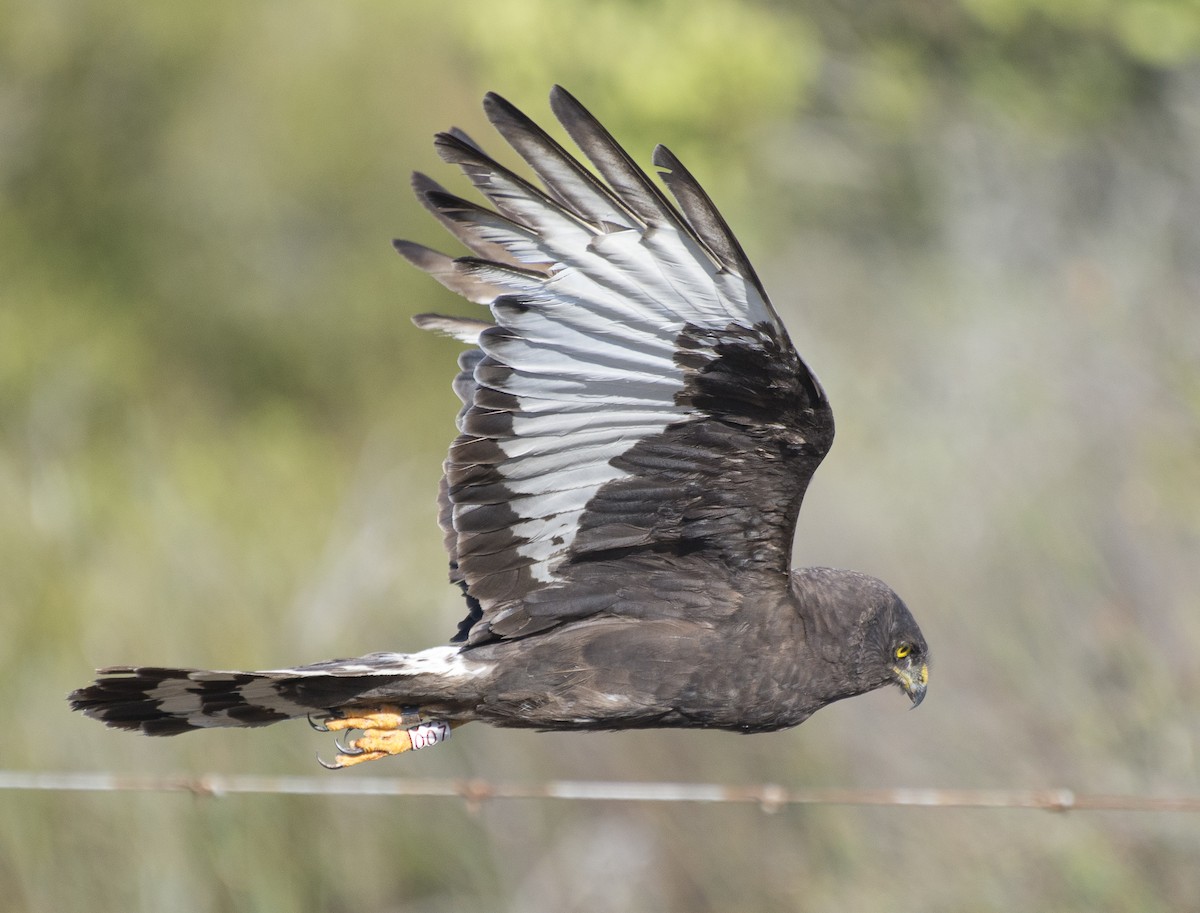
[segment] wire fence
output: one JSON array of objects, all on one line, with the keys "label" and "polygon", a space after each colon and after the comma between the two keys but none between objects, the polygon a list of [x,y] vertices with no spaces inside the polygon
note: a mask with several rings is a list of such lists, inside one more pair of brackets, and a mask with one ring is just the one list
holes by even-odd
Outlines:
[{"label": "wire fence", "polygon": [[161,776],[135,776],[98,772],[44,772],[0,771],[0,790],[65,792],[183,792],[207,798],[251,794],[357,797],[458,798],[474,809],[485,801],[523,799],[617,802],[754,804],[769,813],[791,806],[931,807],[969,809],[1030,809],[1057,812],[1084,811],[1200,813],[1200,795],[1154,796],[1127,794],[1078,793],[1068,788],[1030,789],[957,789],[923,788],[863,789],[830,788],[786,788],[772,783],[740,786],[705,783],[590,781],[495,782],[477,779],[407,779],[335,775],[327,777],[239,775]]}]

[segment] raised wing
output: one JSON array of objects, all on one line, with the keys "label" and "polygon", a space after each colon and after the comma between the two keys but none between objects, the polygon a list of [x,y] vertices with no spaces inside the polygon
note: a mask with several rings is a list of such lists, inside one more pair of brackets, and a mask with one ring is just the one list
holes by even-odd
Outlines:
[{"label": "raised wing", "polygon": [[737,599],[713,600],[715,592],[738,593],[737,580],[747,574],[785,590],[795,521],[807,483],[833,440],[833,419],[821,385],[799,358],[742,249],[701,187],[670,152],[659,146],[653,159],[679,206],[675,208],[590,113],[558,86],[551,95],[552,109],[600,175],[599,179],[511,104],[493,93],[484,100],[489,119],[542,180],[542,190],[498,164],[461,132],[440,134],[435,143],[444,159],[459,166],[495,208],[489,209],[452,195],[421,174],[413,185],[427,207],[473,254],[455,259],[409,242],[395,242],[399,252],[448,288],[490,308],[495,324],[422,314],[416,323],[478,345],[463,354],[454,388],[464,403],[445,468],[440,516],[451,561],[451,578],[464,589],[471,610],[456,638],[474,644],[535,633],[563,622],[601,613],[649,618],[735,612]]}]

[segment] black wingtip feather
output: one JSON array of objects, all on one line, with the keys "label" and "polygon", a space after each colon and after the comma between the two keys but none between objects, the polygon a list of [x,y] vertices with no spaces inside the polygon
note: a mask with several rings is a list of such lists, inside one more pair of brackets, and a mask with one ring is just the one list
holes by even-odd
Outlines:
[{"label": "black wingtip feather", "polygon": [[411,177],[410,183],[414,192],[419,198],[423,198],[425,194],[434,191],[441,191],[445,192],[445,188],[439,183],[424,173],[419,171],[414,171]]},{"label": "black wingtip feather", "polygon": [[[420,202],[447,230],[476,255],[505,264],[515,264],[515,260],[503,245],[483,239],[475,230],[475,223],[480,220],[506,219],[503,216],[447,191],[442,185],[420,172],[413,172],[412,187]],[[402,256],[407,256],[403,251],[399,251]]]},{"label": "black wingtip feather", "polygon": [[467,133],[460,128],[456,127],[452,127],[446,132],[465,145],[474,149],[482,155],[486,155],[482,146],[477,142]]},{"label": "black wingtip feather", "polygon": [[629,228],[640,224],[638,217],[591,172],[531,118],[510,102],[495,93],[491,93],[485,98],[484,107],[490,122],[535,172],[551,198],[568,210],[597,227],[609,225],[619,228]]},{"label": "black wingtip feather", "polygon": [[710,256],[705,243],[675,206],[636,163],[602,123],[568,91],[556,85],[551,93],[551,108],[578,147],[604,178],[624,205],[649,225],[670,225],[692,240]]},{"label": "black wingtip feather", "polygon": [[448,258],[445,255],[423,245],[402,239],[393,239],[391,243],[395,251],[406,260],[415,266],[423,270],[428,271]]},{"label": "black wingtip feather", "polygon": [[434,138],[435,149],[442,159],[451,164],[460,164],[464,158],[472,161],[487,157],[479,148],[450,131],[444,131],[436,134]]},{"label": "black wingtip feather", "polygon": [[670,149],[660,144],[654,149],[653,162],[660,170],[659,175],[672,194],[693,229],[719,262],[752,284],[765,300],[767,295],[753,267],[729,225],[703,187]]}]

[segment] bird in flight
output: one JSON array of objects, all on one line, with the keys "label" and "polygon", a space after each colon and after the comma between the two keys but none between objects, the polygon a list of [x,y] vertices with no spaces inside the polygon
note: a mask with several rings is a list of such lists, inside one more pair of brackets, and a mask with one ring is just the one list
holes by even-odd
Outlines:
[{"label": "bird in flight", "polygon": [[807,484],[831,445],[835,428],[825,391],[796,351],[742,248],[704,190],[671,152],[659,145],[652,158],[672,202],[574,96],[556,86],[551,108],[595,171],[586,167],[506,99],[490,93],[483,103],[490,122],[531,168],[540,186],[498,164],[464,133],[454,129],[435,138],[440,157],[460,168],[491,205],[469,202],[417,173],[413,186],[424,205],[470,252],[455,258],[407,241],[394,242],[398,253],[448,288],[490,311],[490,321],[420,314],[415,323],[466,342],[453,388],[462,401],[438,499],[452,582],[462,590],[469,612],[448,644],[412,653],[385,652],[267,671],[218,671],[141,666],[103,668],[94,683],[70,694],[71,707],[116,728],[163,736],[214,727],[255,727],[304,716],[319,729],[355,732],[328,767],[343,767],[437,744],[467,721],[543,730],[709,728],[756,734],[796,726],[827,704],[894,684],[918,705],[929,681],[927,643],[903,601],[882,581],[852,570],[789,567],[794,529]]}]

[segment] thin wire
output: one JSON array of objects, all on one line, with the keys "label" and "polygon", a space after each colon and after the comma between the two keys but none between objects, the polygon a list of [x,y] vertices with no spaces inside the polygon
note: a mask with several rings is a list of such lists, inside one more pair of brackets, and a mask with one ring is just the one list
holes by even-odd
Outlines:
[{"label": "thin wire", "polygon": [[186,792],[197,796],[218,797],[242,794],[371,797],[436,797],[461,799],[472,808],[485,801],[512,799],[548,799],[578,801],[756,804],[769,813],[787,806],[816,805],[1001,809],[1034,809],[1051,811],[1200,812],[1200,796],[1158,796],[1078,793],[1065,788],[1031,790],[908,788],[883,789],[787,788],[772,784],[740,786],[700,783],[593,781],[496,782],[474,779],[409,779],[335,776],[319,777],[238,775],[160,776],[141,777],[100,772],[46,772],[0,771],[0,790],[91,792]]}]

